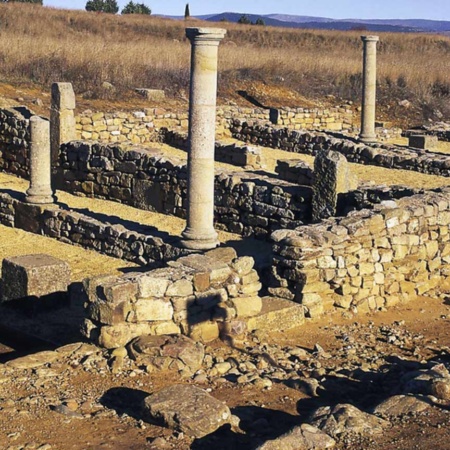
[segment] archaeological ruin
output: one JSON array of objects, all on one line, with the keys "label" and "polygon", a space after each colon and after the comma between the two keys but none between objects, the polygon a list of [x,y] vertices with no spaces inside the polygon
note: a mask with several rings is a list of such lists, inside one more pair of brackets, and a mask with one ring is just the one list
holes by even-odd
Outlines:
[{"label": "archaeological ruin", "polygon": [[[357,318],[450,290],[450,189],[446,180],[450,175],[450,155],[435,150],[441,141],[449,141],[449,131],[407,130],[403,135],[409,139],[408,144],[393,144],[391,138],[401,139],[399,129],[383,129],[376,125],[376,36],[363,36],[363,85],[361,118],[354,107],[279,109],[276,114],[268,109],[216,105],[218,52],[225,29],[187,28],[186,33],[191,45],[191,78],[189,111],[168,111],[159,107],[133,112],[78,111],[71,83],[53,83],[49,120],[25,108],[4,108],[0,112],[0,225],[16,230],[114,258],[124,270],[99,274],[86,272],[71,281],[74,270],[63,251],[52,257],[36,239],[35,252],[25,255],[20,251],[3,256],[0,303],[12,327],[22,304],[32,319],[41,320],[35,309],[54,310],[64,331],[47,339],[63,349],[59,355],[47,353],[48,358],[72,357],[91,344],[88,355],[107,355],[110,370],[119,374],[128,357],[146,370],[148,375],[168,371],[195,382],[172,391],[164,390],[145,400],[145,417],[158,418],[167,427],[200,440],[223,425],[236,426],[236,417],[225,405],[194,386],[201,377],[207,346],[219,339],[233,349],[241,342],[277,332],[300,329],[326,316],[332,322],[343,313]],[[291,441],[310,442],[301,448],[332,448],[339,434],[327,421],[363,414],[348,405],[337,406],[282,435],[279,448],[256,440],[260,450],[288,448]],[[413,176],[442,178],[440,187],[427,188],[371,183],[360,174],[369,169],[405,170]],[[222,379],[232,372],[241,383],[257,383],[262,390],[272,386],[267,377],[250,378],[240,364],[221,358],[209,366],[209,377]],[[260,359],[260,371],[272,364],[271,378],[293,383],[286,370],[295,363],[279,366],[269,357]],[[442,400],[436,382],[450,383],[448,373],[438,376],[428,367],[425,391]],[[9,370],[38,370],[38,356],[8,361]],[[183,403],[177,413],[163,409],[180,397],[192,397],[195,405],[218,414],[204,414]],[[357,419],[380,432],[387,426],[384,413],[368,414]],[[300,347],[289,355],[298,366],[305,356]],[[310,378],[300,379],[310,392],[317,392]],[[79,348],[63,334],[75,330]],[[120,206],[127,216],[120,216],[112,205]],[[318,359],[324,357],[323,349],[314,349]],[[169,221],[178,221],[175,229],[168,226]],[[321,380],[320,365],[313,366]],[[27,317],[24,333],[31,326]]]}]

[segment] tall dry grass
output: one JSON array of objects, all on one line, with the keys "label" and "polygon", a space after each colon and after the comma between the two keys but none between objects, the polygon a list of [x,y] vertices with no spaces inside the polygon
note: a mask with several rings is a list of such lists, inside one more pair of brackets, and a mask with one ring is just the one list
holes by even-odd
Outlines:
[{"label": "tall dry grass", "polygon": [[[0,76],[4,81],[17,82],[31,81],[47,86],[55,80],[73,82],[77,92],[87,92],[92,96],[113,95],[102,88],[102,83],[108,81],[117,88],[116,95],[120,95],[136,86],[162,88],[173,94],[187,88],[189,77],[189,44],[184,37],[185,22],[142,16],[120,16],[45,8],[33,5],[13,3],[0,5]],[[237,83],[244,83],[248,80],[257,80],[272,84],[283,84],[308,97],[319,97],[330,94],[349,99],[358,100],[361,92],[361,64],[362,45],[359,32],[318,31],[249,26],[223,23],[214,25],[227,28],[228,34],[220,49],[220,74],[219,93],[225,93]],[[439,108],[450,119],[450,37],[434,35],[381,33],[379,48],[379,97],[381,102],[407,98],[421,108],[425,114],[431,114]],[[189,26],[204,25],[203,22],[188,21]]]}]

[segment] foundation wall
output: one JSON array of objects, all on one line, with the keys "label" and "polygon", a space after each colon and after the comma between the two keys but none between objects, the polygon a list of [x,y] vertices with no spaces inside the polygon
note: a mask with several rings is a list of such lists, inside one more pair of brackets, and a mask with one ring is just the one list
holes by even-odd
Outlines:
[{"label": "foundation wall", "polygon": [[233,137],[247,143],[284,150],[290,152],[314,155],[321,149],[332,149],[343,154],[349,162],[392,168],[410,170],[418,172],[450,177],[450,155],[429,152],[425,150],[419,150],[389,145],[381,145],[371,146],[343,138],[337,138],[325,133],[314,133],[270,126],[266,124],[260,124],[249,121],[234,120],[231,132]]},{"label": "foundation wall", "polygon": [[319,315],[325,310],[336,307],[361,311],[368,311],[391,306],[429,292],[443,285],[449,276],[450,248],[450,212],[449,201],[450,187],[439,191],[419,194],[393,202],[382,203],[373,209],[354,212],[344,218],[333,218],[316,225],[299,227],[295,230],[279,230],[272,235],[274,256],[269,291],[274,295],[281,296],[303,304],[307,314],[312,317]]},{"label": "foundation wall", "polygon": [[[112,146],[83,142],[73,142],[62,146],[57,186],[65,191],[115,200],[140,208],[174,215],[184,218],[186,214],[187,184],[187,173],[184,161],[173,159],[169,160],[156,151],[144,150],[125,150],[117,146]],[[280,228],[293,228],[309,218],[312,191],[310,187],[300,186],[274,178],[246,173],[237,173],[217,172],[215,179],[215,203],[216,223],[218,228],[248,236],[265,236]]]},{"label": "foundation wall", "polygon": [[253,268],[254,260],[249,257],[238,258],[233,249],[221,248],[205,254],[188,256],[171,263],[169,267],[143,273],[130,273],[119,277],[105,276],[85,280],[81,294],[84,298],[86,307],[86,318],[84,326],[84,333],[87,338],[104,347],[109,348],[124,346],[133,338],[141,335],[182,334],[189,336],[198,341],[208,342],[228,333],[230,324],[237,331],[244,333],[247,329],[247,319],[258,314],[262,307],[262,299],[257,295],[261,287],[258,275]]},{"label": "foundation wall", "polygon": [[113,257],[120,258],[151,267],[160,267],[166,262],[190,253],[190,251],[177,247],[178,238],[169,236],[153,236],[146,232],[145,234],[126,227],[121,224],[109,224],[90,216],[73,211],[60,208],[55,205],[47,206],[39,206],[25,203],[18,198],[13,198],[10,194],[0,191],[0,224],[21,229],[37,234],[54,238],[64,242],[90,248]]},{"label": "foundation wall", "polygon": [[[77,139],[96,140],[112,143],[129,141],[135,144],[153,142],[158,129],[164,128],[187,130],[188,124],[188,112],[170,111],[161,108],[146,108],[141,111],[109,113],[86,111],[76,117]],[[216,131],[218,135],[227,134],[234,118],[239,117],[253,120],[270,121],[278,125],[288,126],[294,129],[339,131],[352,129],[359,120],[348,106],[323,109],[291,108],[270,109],[258,108],[245,108],[234,106],[218,106],[216,112]]]}]

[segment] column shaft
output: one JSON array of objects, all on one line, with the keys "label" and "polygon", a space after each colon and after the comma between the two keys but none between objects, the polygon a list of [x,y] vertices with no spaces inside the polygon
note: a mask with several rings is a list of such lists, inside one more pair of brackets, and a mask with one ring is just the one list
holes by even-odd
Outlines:
[{"label": "column shaft", "polygon": [[63,143],[71,141],[76,139],[76,128],[74,112],[76,104],[74,91],[71,83],[53,83],[51,90],[51,109],[50,113],[51,133],[51,152],[53,165],[55,166],[58,160],[60,147]]},{"label": "column shaft", "polygon": [[51,185],[51,160],[50,137],[50,127],[48,121],[38,116],[32,116],[30,120],[30,132],[31,136],[30,155],[30,186],[26,193],[25,201],[28,203],[39,204],[49,204],[54,202],[54,197]]},{"label": "column shaft", "polygon": [[188,183],[187,225],[182,234],[183,238],[182,243],[185,247],[195,249],[211,249],[218,245],[217,234],[214,229],[214,164],[217,76],[218,46],[226,31],[221,29],[197,28],[188,28],[185,33],[191,42],[191,71],[190,94],[189,123]]},{"label": "column shaft", "polygon": [[361,38],[364,44],[363,71],[363,93],[362,104],[361,127],[360,140],[368,143],[376,141],[375,124],[376,102],[376,46],[379,39],[378,36],[362,36]]}]

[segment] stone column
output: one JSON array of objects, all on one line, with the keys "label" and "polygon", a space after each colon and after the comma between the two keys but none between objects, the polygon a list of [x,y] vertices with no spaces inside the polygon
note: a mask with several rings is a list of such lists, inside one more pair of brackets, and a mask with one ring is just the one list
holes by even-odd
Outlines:
[{"label": "stone column", "polygon": [[51,110],[50,114],[51,132],[51,151],[53,167],[57,164],[60,146],[62,144],[76,139],[76,128],[74,112],[75,106],[75,95],[71,83],[53,83],[51,90]]},{"label": "stone column", "polygon": [[376,142],[375,125],[376,95],[376,45],[379,40],[379,36],[362,36],[361,38],[364,44],[363,71],[363,92],[362,107],[360,140],[367,143]]},{"label": "stone column", "polygon": [[191,42],[191,70],[190,93],[189,128],[188,179],[187,225],[182,234],[183,238],[182,243],[185,248],[204,250],[213,248],[218,245],[217,234],[214,229],[214,161],[216,106],[218,49],[219,44],[225,35],[226,30],[213,28],[186,28],[186,35]]},{"label": "stone column", "polygon": [[38,116],[32,116],[30,120],[30,132],[31,136],[30,155],[30,186],[26,193],[25,202],[35,204],[50,204],[54,202],[55,198],[51,186],[51,160],[50,137],[50,127],[48,121]]}]

